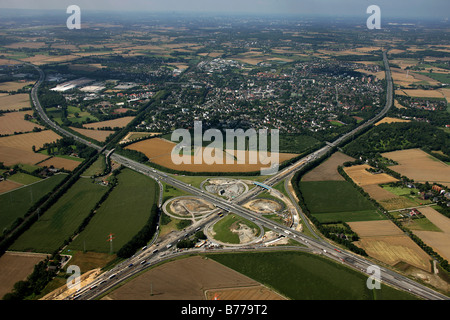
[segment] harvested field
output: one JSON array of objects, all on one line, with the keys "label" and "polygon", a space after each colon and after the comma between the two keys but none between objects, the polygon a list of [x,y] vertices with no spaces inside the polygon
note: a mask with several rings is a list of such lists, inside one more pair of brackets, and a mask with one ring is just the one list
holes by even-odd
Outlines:
[{"label": "harvested field", "polygon": [[429,155],[429,154],[419,149],[410,149],[406,150],[402,150],[391,152],[383,153],[382,156],[395,161],[400,164],[391,167],[391,169],[416,181],[424,183],[427,181],[430,183],[439,183],[443,185],[450,186],[450,166]]},{"label": "harvested field", "polygon": [[31,85],[35,83],[31,81],[22,82],[24,81],[9,81],[11,82],[6,82],[0,83],[0,90],[3,91],[16,91],[28,85]]},{"label": "harvested field", "polygon": [[374,221],[352,222],[348,222],[349,226],[360,236],[360,240],[354,243],[365,250],[369,256],[392,266],[398,263],[403,262],[426,271],[431,271],[430,257],[412,240],[408,236],[404,235],[400,229],[391,221],[385,220],[383,221]]},{"label": "harvested field", "polygon": [[[406,95],[412,97],[419,97],[438,98],[444,98],[444,96],[442,92],[438,90],[432,90],[414,89],[404,89],[402,90],[405,96]],[[402,94],[397,92],[396,90],[396,94]]]},{"label": "harvested field", "polygon": [[362,165],[358,165],[344,168],[344,170],[353,181],[358,185],[362,186],[378,184],[383,184],[393,182],[397,182],[397,179],[385,173],[374,174],[365,170],[371,168],[371,166],[364,164]]},{"label": "harvested field", "polygon": [[20,93],[20,94],[1,96],[0,99],[0,110],[3,111],[9,110],[10,111],[14,111],[19,110],[25,108],[31,108],[30,99],[28,94],[24,93]]},{"label": "harvested field", "polygon": [[69,128],[87,137],[91,138],[100,142],[104,142],[108,136],[114,133],[115,133],[115,131],[105,130],[100,130],[84,129],[72,127]]},{"label": "harvested field", "polygon": [[[267,168],[271,166],[261,164],[260,160],[255,164],[250,164],[249,162],[250,152],[245,151],[245,164],[237,164],[236,161],[232,164],[227,164],[226,161],[233,155],[233,151],[224,150],[223,164],[206,164],[209,158],[208,153],[213,151],[207,147],[201,149],[204,155],[202,164],[194,164],[194,155],[191,156],[191,164],[175,164],[172,160],[171,153],[176,144],[170,141],[158,138],[154,138],[137,142],[126,147],[128,149],[136,150],[142,152],[149,158],[151,162],[155,163],[164,167],[180,171],[201,172],[251,172],[258,171],[262,168]],[[279,153],[279,160],[280,164],[285,161],[297,156],[296,154],[284,153]]]},{"label": "harvested field", "polygon": [[10,135],[15,133],[15,132],[19,133],[28,132],[32,131],[35,128],[46,129],[42,126],[29,121],[23,119],[26,114],[31,115],[34,113],[31,111],[24,111],[22,112],[11,112],[3,114],[0,114],[0,134],[5,135]]},{"label": "harvested field", "polygon": [[402,230],[397,227],[392,221],[388,220],[381,220],[377,221],[370,221],[348,222],[348,223],[353,231],[354,231],[361,237],[387,236],[395,236],[403,234]]},{"label": "harvested field", "polygon": [[46,255],[42,254],[32,254],[24,253],[6,252],[0,259],[0,270],[3,270],[0,274],[0,297],[3,297],[4,295],[12,290],[14,285],[17,281],[26,280],[29,274],[31,274],[33,270],[35,265],[46,258]]},{"label": "harvested field", "polygon": [[[388,123],[405,122],[410,122],[410,120],[395,118],[390,117],[386,117],[376,123],[374,124],[377,126],[383,123]],[[403,108],[405,108],[404,106]]]},{"label": "harvested field", "polygon": [[30,150],[28,151],[12,147],[0,146],[0,162],[3,162],[5,166],[10,166],[21,163],[24,164],[28,164],[33,165],[48,158],[48,156],[39,153],[35,153]]},{"label": "harvested field", "polygon": [[73,170],[81,164],[81,162],[79,161],[68,159],[57,157],[53,157],[43,162],[39,163],[39,166],[43,167],[45,166],[49,167],[52,166],[58,169],[63,169],[71,171]]},{"label": "harvested field", "polygon": [[46,47],[47,46],[45,42],[38,42],[32,41],[34,42],[23,41],[25,42],[17,42],[7,45],[4,46],[7,48],[15,49],[24,48],[37,49]]},{"label": "harvested field", "polygon": [[27,133],[16,135],[4,137],[0,137],[0,146],[8,147],[13,148],[20,149],[26,151],[32,151],[32,147],[35,146],[36,150],[40,149],[46,143],[54,142],[62,137],[55,133],[51,130],[43,130],[45,131]]},{"label": "harvested field", "polygon": [[346,155],[340,152],[336,152],[328,159],[317,167],[307,173],[303,176],[302,181],[313,181],[336,180],[345,180],[339,173],[337,170],[337,167],[345,162],[350,161],[355,161],[352,157]]},{"label": "harvested field", "polygon": [[[283,299],[284,298],[264,287],[256,281],[249,278],[212,260],[196,256],[166,263],[158,267],[151,269],[140,276],[132,280],[106,296],[103,300],[207,300],[212,299],[211,292],[219,291],[223,289],[234,290],[239,290],[240,295],[234,294],[233,298],[240,300],[251,294],[253,300],[260,300],[264,299],[271,300]],[[255,288],[259,286],[262,289],[259,295],[255,293]],[[226,299],[226,295],[222,297],[220,292],[218,299]],[[271,295],[266,294],[269,291]]]},{"label": "harvested field", "polygon": [[87,128],[91,128],[95,129],[108,127],[113,128],[117,128],[115,127],[121,128],[125,127],[128,123],[132,121],[135,118],[132,116],[128,116],[130,117],[125,117],[112,120],[110,120],[99,122],[91,123],[83,125],[83,127]]}]

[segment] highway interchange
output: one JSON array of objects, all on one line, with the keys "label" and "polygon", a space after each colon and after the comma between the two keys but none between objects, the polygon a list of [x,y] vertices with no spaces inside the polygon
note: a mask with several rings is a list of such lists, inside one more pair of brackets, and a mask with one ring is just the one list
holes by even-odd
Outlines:
[{"label": "highway interchange", "polygon": [[[175,256],[195,252],[205,252],[204,249],[193,249],[179,253],[172,250],[178,240],[183,239],[186,235],[194,233],[215,220],[219,220],[218,212],[231,212],[253,221],[284,236],[302,243],[306,247],[288,247],[284,249],[307,251],[321,254],[340,263],[345,263],[348,267],[362,272],[369,276],[367,269],[375,263],[344,250],[327,242],[318,236],[307,222],[308,220],[290,194],[292,201],[305,224],[316,238],[309,237],[288,227],[280,225],[259,215],[252,211],[241,206],[265,190],[257,186],[231,201],[227,201],[183,182],[149,166],[114,153],[104,147],[99,146],[76,135],[60,127],[49,118],[44,111],[38,99],[37,90],[45,78],[44,72],[35,65],[30,64],[39,71],[40,77],[32,89],[31,94],[33,105],[44,122],[54,130],[64,135],[106,154],[110,154],[111,159],[124,166],[153,178],[159,183],[160,187],[162,182],[211,202],[217,207],[211,214],[182,231],[178,232],[173,232],[160,241],[137,253],[131,258],[117,265],[110,270],[98,276],[93,282],[77,291],[76,298],[82,300],[95,299],[126,279],[164,260],[170,259]],[[307,164],[319,158],[359,132],[382,118],[392,106],[393,98],[393,84],[386,52],[383,52],[383,57],[387,82],[386,104],[382,111],[374,118],[334,141],[308,155],[273,175],[264,182],[265,185],[272,186],[285,179],[285,185],[292,178],[293,174]],[[424,299],[437,300],[448,300],[448,297],[395,272],[380,266],[381,274],[381,282],[388,284],[396,288],[407,291]],[[229,251],[234,249],[221,248],[213,251]],[[258,247],[257,250],[265,250]],[[160,205],[162,199],[160,194]]]}]

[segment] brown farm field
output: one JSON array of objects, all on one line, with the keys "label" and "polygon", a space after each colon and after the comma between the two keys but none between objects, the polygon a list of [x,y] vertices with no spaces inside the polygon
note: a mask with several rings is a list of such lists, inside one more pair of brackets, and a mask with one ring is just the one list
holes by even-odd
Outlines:
[{"label": "brown farm field", "polygon": [[88,128],[98,129],[99,128],[109,127],[113,128],[117,127],[121,128],[125,127],[128,123],[132,121],[135,118],[132,116],[127,116],[129,117],[117,118],[119,119],[110,120],[99,122],[91,123],[83,125],[83,127]]},{"label": "brown farm field", "polygon": [[340,180],[345,180],[339,173],[337,170],[337,167],[345,162],[350,161],[355,161],[352,157],[346,155],[340,152],[336,152],[328,159],[317,167],[307,173],[303,176],[302,181],[317,181]]},{"label": "brown farm field", "polygon": [[[232,157],[233,151],[225,150],[223,155],[223,164],[207,164],[206,161],[210,158],[206,155],[209,151],[214,156],[213,151],[207,147],[201,148],[204,156],[202,164],[194,164],[194,155],[191,155],[191,164],[175,164],[172,160],[171,153],[176,144],[175,143],[164,139],[156,138],[146,140],[137,142],[126,147],[126,149],[130,149],[142,152],[148,157],[150,161],[154,163],[170,169],[181,171],[200,172],[251,172],[258,171],[262,168],[267,168],[271,166],[263,164],[262,163],[259,158],[257,164],[250,164],[249,158],[251,155],[249,151],[245,151],[245,164],[239,164],[235,161],[231,164],[226,163],[227,159],[235,160]],[[295,154],[280,153],[279,156],[279,160],[280,164],[298,155]]]},{"label": "brown farm field", "polygon": [[3,91],[16,91],[28,85],[34,84],[34,82],[28,81],[25,82],[21,81],[9,81],[11,82],[6,82],[0,83],[0,90]]},{"label": "brown farm field", "polygon": [[31,274],[33,270],[35,265],[39,262],[45,259],[46,255],[40,254],[19,253],[7,252],[0,258],[0,270],[3,270],[0,273],[0,299],[7,293],[8,293],[12,290],[14,285],[17,281],[26,280],[29,274]]},{"label": "brown farm field", "polygon": [[96,140],[100,142],[104,142],[109,135],[115,133],[115,131],[105,130],[100,130],[84,129],[72,127],[69,128],[85,136]]},{"label": "brown farm field", "polygon": [[399,164],[391,167],[391,169],[403,175],[416,181],[424,183],[427,181],[430,183],[439,183],[443,185],[450,186],[450,166],[445,163],[438,160],[427,153],[419,149],[410,149],[406,150],[402,150],[391,152],[383,153],[382,156],[395,161]]},{"label": "brown farm field", "polygon": [[389,117],[385,117],[376,123],[374,124],[377,126],[383,123],[389,123],[406,122],[410,122],[410,120],[395,118]]},{"label": "brown farm field", "polygon": [[434,209],[434,208],[428,207],[417,208],[429,220],[435,225],[439,227],[443,232],[431,231],[422,231],[417,230],[413,232],[428,245],[441,255],[442,257],[448,261],[450,260],[450,219],[446,217]]},{"label": "brown farm field", "polygon": [[355,183],[361,186],[383,184],[393,182],[397,182],[397,179],[385,173],[374,174],[365,170],[372,167],[366,164],[362,164],[344,168],[344,170]]},{"label": "brown farm field", "polygon": [[4,181],[0,181],[0,194],[4,193],[5,192],[13,190],[22,186],[23,186],[22,184],[9,180],[2,180]]},{"label": "brown farm field", "polygon": [[429,272],[431,271],[430,257],[412,240],[407,236],[392,222],[388,220],[381,220],[377,221],[348,222],[351,228],[360,236],[360,240],[354,244],[364,249],[370,257],[374,258],[389,265],[394,266],[399,263],[403,262]]},{"label": "brown farm field", "polygon": [[217,293],[217,298],[221,300],[232,299],[243,300],[241,299],[264,300],[285,300],[283,297],[261,285],[261,284],[237,272],[214,261],[197,256],[165,263],[148,271],[105,296],[102,300],[211,300]]},{"label": "brown farm field", "polygon": [[49,167],[52,166],[58,169],[63,169],[71,171],[73,170],[81,164],[81,162],[79,161],[68,159],[57,157],[53,157],[51,158],[40,163],[39,162],[39,166],[43,167],[45,166]]},{"label": "brown farm field", "polygon": [[3,162],[5,166],[12,166],[19,163],[24,164],[28,164],[33,165],[44,160],[48,158],[46,155],[32,152],[31,149],[28,151],[12,147],[0,146],[0,162]]},{"label": "brown farm field", "polygon": [[5,135],[10,135],[16,132],[20,133],[32,131],[35,127],[42,129],[46,129],[42,126],[34,123],[30,121],[24,120],[25,114],[32,115],[33,111],[23,111],[21,112],[12,112],[0,114],[0,134]]},{"label": "brown farm field", "polygon": [[26,93],[22,93],[20,94],[1,96],[0,99],[0,110],[3,111],[10,110],[8,111],[13,111],[31,107],[29,95]]}]

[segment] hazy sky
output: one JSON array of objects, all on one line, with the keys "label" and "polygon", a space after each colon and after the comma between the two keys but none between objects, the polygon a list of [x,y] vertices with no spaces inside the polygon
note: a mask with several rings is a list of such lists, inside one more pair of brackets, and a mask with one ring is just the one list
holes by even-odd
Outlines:
[{"label": "hazy sky", "polygon": [[206,12],[269,14],[321,15],[342,16],[367,16],[366,10],[369,5],[376,5],[380,7],[382,16],[389,17],[428,18],[448,19],[450,10],[450,0],[0,0],[0,8],[44,9],[65,10],[70,5],[77,5],[83,10],[102,10],[152,12],[168,11],[208,13]]}]

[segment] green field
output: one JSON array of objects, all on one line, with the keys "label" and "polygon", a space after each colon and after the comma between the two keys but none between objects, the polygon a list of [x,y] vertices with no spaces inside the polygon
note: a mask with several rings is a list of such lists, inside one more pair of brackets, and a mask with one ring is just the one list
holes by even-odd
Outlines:
[{"label": "green field", "polygon": [[10,249],[16,251],[29,251],[45,253],[51,253],[58,249],[76,230],[81,224],[84,219],[88,216],[90,211],[100,199],[103,194],[107,191],[107,188],[93,183],[90,179],[80,178],[51,208],[41,215],[40,219],[31,226],[32,227],[19,237]]},{"label": "green field", "polygon": [[64,174],[59,174],[42,180],[42,181],[0,195],[0,228],[2,231],[7,228],[18,218],[24,217],[24,216],[31,206],[44,196],[60,183],[68,175]]},{"label": "green field", "polygon": [[380,289],[369,290],[366,284],[367,276],[325,258],[307,253],[295,252],[268,252],[262,253],[255,252],[251,253],[221,254],[211,254],[206,256],[271,288],[292,300],[408,300],[417,298],[407,293],[396,290],[383,284]]},{"label": "green field", "polygon": [[347,181],[301,181],[299,186],[307,207],[314,216],[322,223],[337,221],[343,221],[347,222],[356,221],[382,220],[386,218],[377,212],[375,206],[367,199],[363,196]]},{"label": "green field", "polygon": [[67,250],[84,251],[90,251],[110,253],[110,244],[107,240],[110,233],[114,234],[113,245],[113,252],[116,252],[136,234],[138,233],[147,222],[150,215],[150,210],[152,206],[158,199],[158,186],[156,182],[148,177],[128,169],[125,169],[117,175],[118,184],[101,205],[87,226],[68,247]]},{"label": "green field", "polygon": [[233,244],[239,244],[240,242],[239,237],[237,233],[231,231],[232,225],[242,224],[246,225],[250,228],[256,230],[256,235],[259,236],[260,234],[260,230],[258,226],[252,222],[234,214],[229,214],[224,217],[216,223],[214,224],[213,229],[215,233],[214,238],[221,242]]}]

